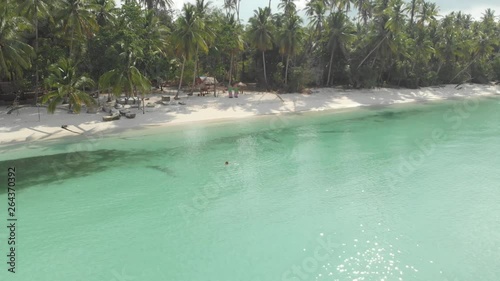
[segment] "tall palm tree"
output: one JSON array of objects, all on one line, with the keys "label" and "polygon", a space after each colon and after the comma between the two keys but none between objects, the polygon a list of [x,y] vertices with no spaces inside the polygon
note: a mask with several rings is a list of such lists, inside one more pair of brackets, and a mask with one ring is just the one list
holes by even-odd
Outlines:
[{"label": "tall palm tree", "polygon": [[225,29],[229,31],[232,34],[231,39],[227,44],[228,49],[231,55],[230,58],[229,80],[229,84],[232,85],[232,77],[234,62],[234,58],[236,54],[244,49],[244,42],[242,36],[241,24],[234,19],[234,15],[230,14],[225,16]]},{"label": "tall palm tree", "polygon": [[271,49],[273,46],[273,36],[272,36],[274,28],[272,24],[271,17],[271,12],[270,8],[259,9],[254,11],[254,16],[249,20],[250,24],[250,30],[251,42],[258,50],[262,52],[262,60],[264,73],[264,77],[266,86],[268,86],[265,57],[265,51]]},{"label": "tall palm tree", "polygon": [[411,0],[410,7],[410,29],[411,29],[414,23],[414,19],[416,14],[420,9],[421,5],[425,2],[422,0]]},{"label": "tall palm tree", "polygon": [[[32,20],[34,25],[35,33],[35,39],[34,50],[36,58],[34,59],[36,60],[38,56],[39,42],[39,18],[47,17],[52,19],[51,13],[49,12],[53,7],[58,5],[58,1],[42,0],[17,0],[19,12],[27,18]],[[38,104],[39,82],[39,74],[38,63],[35,63],[35,104]]]},{"label": "tall palm tree", "polygon": [[72,60],[64,58],[57,63],[50,66],[50,75],[46,78],[45,82],[47,86],[51,91],[41,99],[43,103],[49,103],[48,108],[48,113],[54,113],[57,104],[67,99],[69,105],[69,109],[77,113],[80,112],[82,103],[90,106],[96,103],[94,99],[90,95],[83,91],[84,88],[89,88],[94,86],[94,81],[86,76],[81,76],[77,75],[76,68]]},{"label": "tall palm tree", "polygon": [[240,4],[241,0],[224,0],[224,9],[226,9],[226,13],[228,13],[233,10],[236,12],[238,23],[240,20]]},{"label": "tall palm tree", "polygon": [[424,1],[420,8],[419,15],[415,18],[417,18],[417,24],[421,26],[435,22],[437,19],[439,10],[438,9],[435,3],[425,2]]},{"label": "tall palm tree", "polygon": [[97,22],[100,27],[104,26],[108,24],[114,24],[115,19],[115,13],[117,10],[115,7],[115,2],[112,0],[92,0],[92,2],[91,3],[95,5],[96,10],[94,11],[95,13]]},{"label": "tall palm tree", "polygon": [[139,0],[140,3],[144,5],[145,5],[148,10],[152,10],[161,8],[164,9],[170,9],[173,5],[173,1],[171,0]]},{"label": "tall palm tree", "polygon": [[13,12],[11,7],[12,3],[7,2],[5,6],[0,5],[0,79],[5,79],[10,80],[16,78],[21,78],[23,71],[31,67],[31,59],[34,55],[33,48],[28,44],[24,42],[22,34],[24,32],[30,27],[30,23],[25,18],[13,16]]},{"label": "tall palm tree", "polygon": [[330,15],[327,21],[328,23],[328,48],[330,49],[329,72],[328,70],[327,86],[331,86],[331,78],[332,68],[335,51],[340,48],[345,57],[346,55],[346,45],[351,42],[354,38],[354,29],[347,16],[343,11],[340,10]]},{"label": "tall palm tree", "polygon": [[358,18],[362,20],[365,25],[367,24],[368,20],[372,17],[373,13],[373,6],[372,1],[368,0],[355,0],[353,1],[354,5],[358,11]]},{"label": "tall palm tree", "polygon": [[183,5],[183,14],[176,20],[176,27],[173,33],[174,48],[177,54],[182,57],[182,67],[178,90],[175,97],[177,99],[181,89],[186,60],[192,59],[197,49],[207,53],[208,49],[208,45],[205,39],[207,37],[203,22],[196,16],[196,7],[189,3]]},{"label": "tall palm tree", "polygon": [[[396,42],[400,42],[403,40],[399,40],[405,34],[401,32],[406,24],[405,4],[402,0],[378,0],[375,7],[376,36],[374,36],[375,42],[378,41],[373,48],[358,66],[358,70],[370,56],[374,53],[376,54],[376,58],[380,56],[384,56],[388,62],[391,54],[399,54],[401,50],[397,50]],[[383,66],[385,66],[385,61],[383,61]],[[376,63],[374,59],[372,63]]]},{"label": "tall palm tree", "polygon": [[324,24],[326,10],[326,6],[323,0],[311,0],[306,4],[305,11],[309,19],[309,24],[313,29],[316,36],[319,36],[322,32]]},{"label": "tall palm tree", "polygon": [[[197,0],[195,6],[195,13],[196,19],[200,24],[201,29],[202,29],[200,34],[204,36],[203,40],[204,40],[208,46],[215,37],[211,30],[211,20],[207,17],[208,11],[210,8],[211,1],[205,2],[205,0]],[[194,90],[196,79],[198,69],[199,47],[200,46],[196,46],[195,58],[194,67],[194,73],[193,77],[192,90]]]},{"label": "tall palm tree", "polygon": [[69,51],[70,57],[74,57],[74,43],[75,37],[80,38],[84,37],[88,38],[92,37],[99,27],[94,14],[93,11],[98,10],[99,7],[84,0],[62,0],[59,12],[59,16],[62,20],[63,32],[69,32],[70,36],[70,40]]},{"label": "tall palm tree", "polygon": [[296,5],[293,0],[280,0],[282,1],[278,4],[278,8],[284,10],[284,15],[287,16],[294,15],[292,14],[296,12]]},{"label": "tall palm tree", "polygon": [[296,54],[303,39],[304,33],[301,27],[302,19],[296,14],[291,14],[286,18],[283,26],[279,32],[279,39],[280,53],[286,56],[286,61],[285,76],[284,81],[286,86],[288,82],[288,72],[290,57]]},{"label": "tall palm tree", "polygon": [[344,11],[346,14],[350,12],[351,8],[351,1],[353,0],[333,0],[331,1],[332,5],[336,5],[338,9]]}]

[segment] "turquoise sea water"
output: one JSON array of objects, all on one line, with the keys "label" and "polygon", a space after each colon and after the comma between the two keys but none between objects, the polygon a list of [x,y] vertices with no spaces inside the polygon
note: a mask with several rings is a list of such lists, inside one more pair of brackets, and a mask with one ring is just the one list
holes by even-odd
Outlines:
[{"label": "turquoise sea water", "polygon": [[[500,281],[500,99],[484,98],[392,107],[368,108],[336,113],[318,113],[272,116],[213,123],[187,124],[166,128],[129,132],[106,137],[98,135],[25,145],[1,147],[0,236],[0,280],[53,280],[118,281],[141,280],[209,281],[345,280]],[[9,166],[16,166],[17,195],[16,274],[7,273],[7,216],[6,171]]]}]

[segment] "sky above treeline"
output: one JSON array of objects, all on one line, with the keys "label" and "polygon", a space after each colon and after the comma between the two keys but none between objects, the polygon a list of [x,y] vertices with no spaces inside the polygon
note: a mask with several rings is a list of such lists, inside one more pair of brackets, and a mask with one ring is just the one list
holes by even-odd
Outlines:
[{"label": "sky above treeline", "polygon": [[[500,0],[477,0],[473,1],[469,0],[431,0],[429,1],[434,2],[440,7],[440,15],[444,15],[453,11],[461,11],[470,14],[477,19],[479,19],[484,11],[488,8],[495,10],[497,16],[500,16]],[[253,15],[253,11],[260,7],[265,7],[269,5],[269,0],[241,0],[240,17],[245,22]],[[182,7],[185,2],[195,3],[195,0],[173,0],[176,9],[180,10]],[[298,10],[302,10],[305,6],[306,0],[295,0]],[[222,8],[224,0],[210,0],[212,4]],[[273,12],[277,10],[277,6],[280,1],[278,0],[272,0],[272,8]],[[117,0],[118,4],[121,0]]]}]

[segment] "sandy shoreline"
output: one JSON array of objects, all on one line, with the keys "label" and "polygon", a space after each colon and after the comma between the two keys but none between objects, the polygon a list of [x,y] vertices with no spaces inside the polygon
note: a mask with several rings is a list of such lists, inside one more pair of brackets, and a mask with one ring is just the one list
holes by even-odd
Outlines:
[{"label": "sandy shoreline", "polygon": [[[77,134],[114,133],[130,129],[145,128],[153,126],[163,126],[188,122],[242,118],[263,115],[297,112],[332,110],[369,106],[399,104],[420,101],[426,101],[494,95],[500,95],[500,86],[467,84],[458,89],[453,84],[442,87],[424,88],[416,90],[406,89],[343,90],[328,88],[313,89],[312,95],[300,94],[282,94],[283,102],[273,93],[246,93],[237,98],[229,99],[227,95],[202,97],[195,96],[182,98],[183,106],[174,101],[169,105],[162,105],[156,104],[154,108],[146,107],[146,113],[142,115],[142,109],[130,109],[138,114],[135,119],[123,119],[104,123],[101,118],[107,113],[88,114],[83,112],[79,114],[69,114],[63,110],[57,110],[55,114],[47,114],[45,107],[40,109],[42,119],[39,123],[37,108],[23,108],[19,110],[19,114],[15,111],[7,115],[7,107],[0,107],[0,145],[27,143],[39,140],[45,140],[71,136]],[[152,95],[147,102],[153,103],[161,99],[161,95]],[[64,123],[74,133],[61,128]]]}]

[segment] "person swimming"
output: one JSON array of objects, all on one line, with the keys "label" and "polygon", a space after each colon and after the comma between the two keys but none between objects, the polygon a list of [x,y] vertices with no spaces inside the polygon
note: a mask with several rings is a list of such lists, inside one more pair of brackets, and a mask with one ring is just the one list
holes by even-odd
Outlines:
[{"label": "person swimming", "polygon": [[226,160],[225,165],[229,165],[229,162],[227,161]]}]

